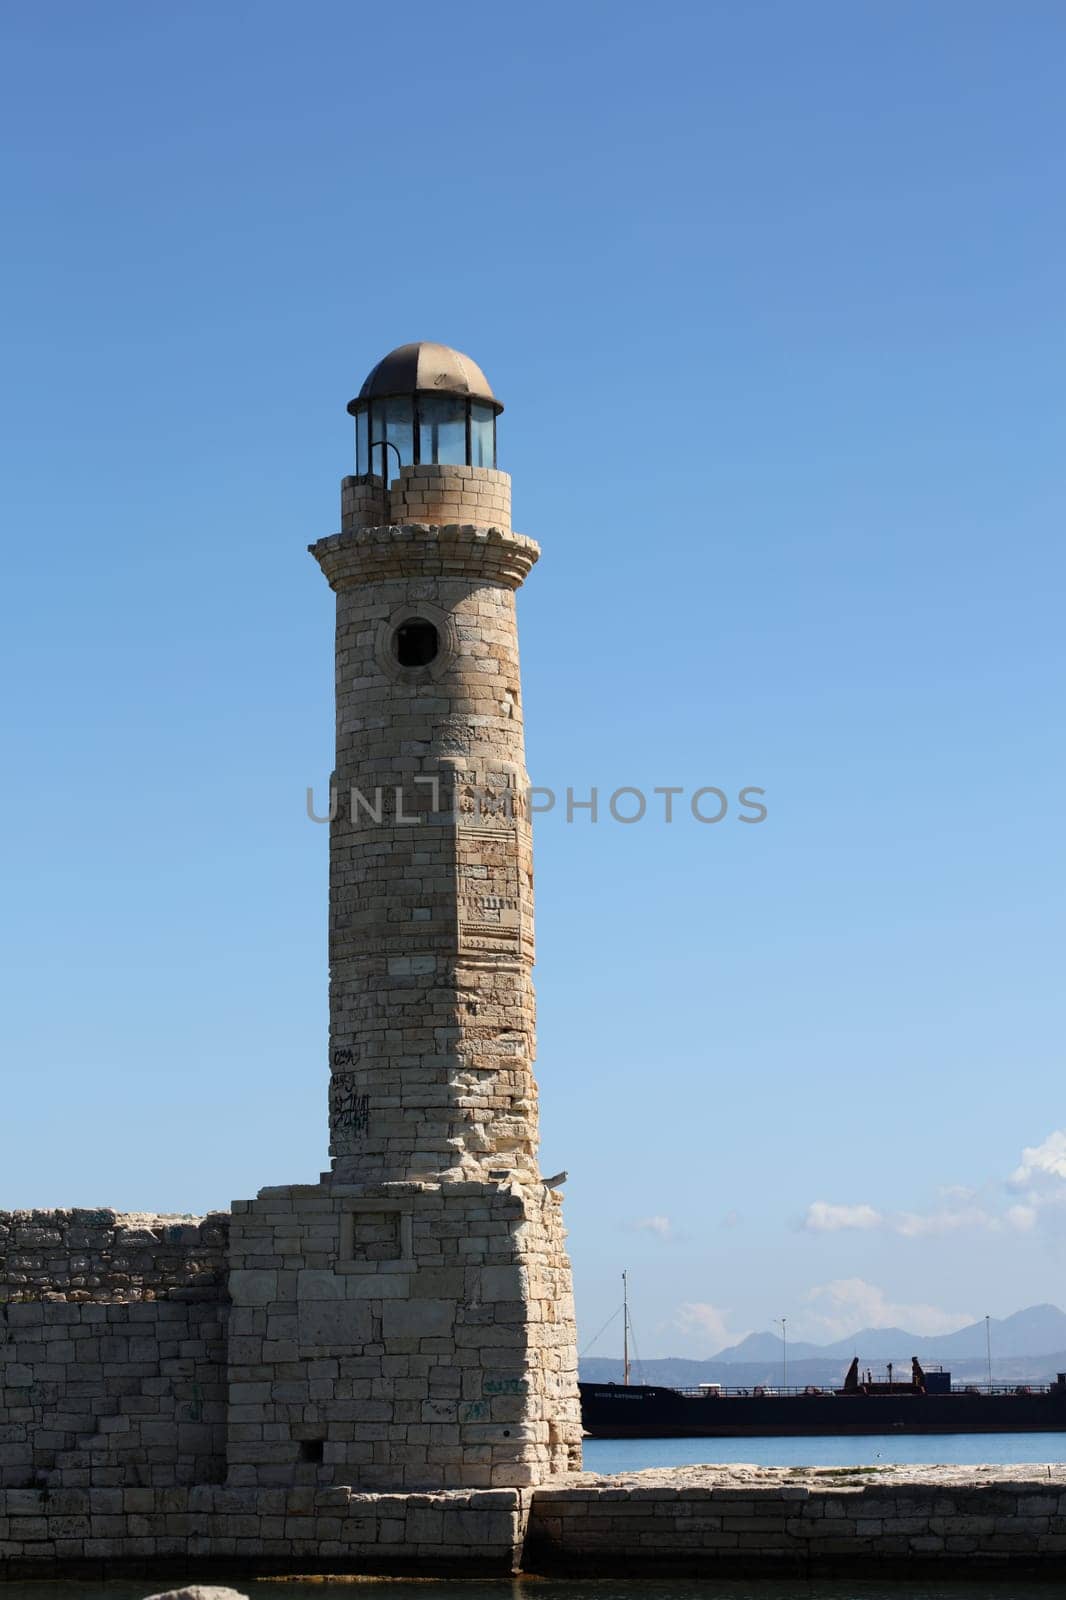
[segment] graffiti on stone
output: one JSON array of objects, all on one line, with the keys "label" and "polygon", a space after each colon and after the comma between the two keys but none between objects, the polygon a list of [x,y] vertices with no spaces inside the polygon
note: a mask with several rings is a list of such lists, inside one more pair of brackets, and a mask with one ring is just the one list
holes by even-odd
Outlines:
[{"label": "graffiti on stone", "polygon": [[334,1073],[330,1083],[329,1100],[330,1124],[334,1132],[345,1132],[357,1136],[366,1135],[369,1123],[369,1095],[360,1092],[359,1081],[354,1073]]}]

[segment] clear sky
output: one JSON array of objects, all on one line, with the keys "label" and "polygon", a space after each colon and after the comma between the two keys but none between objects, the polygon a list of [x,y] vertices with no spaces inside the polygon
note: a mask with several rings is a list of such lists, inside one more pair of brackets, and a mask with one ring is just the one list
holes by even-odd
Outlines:
[{"label": "clear sky", "polygon": [[347,401],[379,356],[406,339],[439,339],[474,355],[504,401],[500,464],[513,474],[516,522],[545,552],[520,599],[529,764],[536,783],[557,788],[765,788],[765,823],[663,821],[658,798],[638,825],[547,815],[536,830],[543,1169],[568,1168],[567,1207],[584,1342],[613,1311],[628,1266],[641,1354],[703,1354],[784,1314],[799,1336],[833,1338],[869,1320],[932,1331],[1041,1300],[1066,1301],[1062,970],[1064,218],[1066,12],[1057,0],[839,0],[487,5],[45,3],[5,7],[4,739],[0,1205],[206,1210],[274,1183],[312,1180],[326,1163],[326,831],[304,817],[305,786],[327,781],[332,739],[332,597],[304,546],[338,526],[338,482],[353,460]]}]

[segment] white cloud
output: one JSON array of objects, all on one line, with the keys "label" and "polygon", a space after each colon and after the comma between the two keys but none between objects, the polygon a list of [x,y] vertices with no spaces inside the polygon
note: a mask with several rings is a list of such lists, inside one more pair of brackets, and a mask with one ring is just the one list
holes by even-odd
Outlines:
[{"label": "white cloud", "polygon": [[893,1230],[905,1237],[918,1237],[940,1235],[966,1228],[990,1229],[994,1231],[1001,1226],[1000,1220],[979,1206],[970,1205],[955,1209],[946,1208],[926,1213],[905,1212],[893,1217],[891,1223]]},{"label": "white cloud", "polygon": [[885,1229],[907,1238],[938,1236],[968,1228],[996,1232],[1002,1230],[1005,1219],[976,1204],[950,1205],[926,1212],[905,1211],[896,1213],[883,1213],[868,1204],[841,1205],[818,1201],[809,1206],[802,1225],[805,1231],[816,1232]]},{"label": "white cloud", "polygon": [[883,1219],[880,1213],[869,1204],[841,1205],[818,1201],[809,1206],[802,1225],[805,1230],[815,1232],[832,1232],[850,1229],[872,1229],[882,1225]]},{"label": "white cloud", "polygon": [[[931,1238],[968,1230],[994,1235],[1026,1233],[1035,1229],[1049,1209],[1066,1207],[1066,1130],[1053,1130],[1041,1143],[1023,1148],[1020,1161],[1007,1181],[987,1182],[982,1189],[954,1184],[940,1188],[941,1204],[926,1211],[881,1212],[867,1203],[839,1204],[819,1200],[809,1205],[801,1226],[806,1231],[815,1233],[883,1229],[909,1239]],[[1008,1203],[1012,1195],[1017,1203]]]},{"label": "white cloud", "polygon": [[728,1326],[728,1319],[731,1315],[730,1308],[719,1308],[710,1303],[688,1302],[679,1306],[672,1325],[676,1330],[701,1345],[700,1354],[710,1355],[744,1338],[749,1330],[731,1331]]},{"label": "white cloud", "polygon": [[1023,1149],[1021,1162],[1011,1176],[1010,1183],[1013,1188],[1022,1188],[1027,1186],[1046,1187],[1049,1180],[1066,1180],[1066,1131],[1056,1129],[1041,1144]]},{"label": "white cloud", "polygon": [[642,1231],[651,1233],[663,1240],[667,1240],[673,1237],[673,1226],[670,1218],[664,1215],[655,1215],[634,1220],[626,1224],[628,1231],[638,1232]]},{"label": "white cloud", "polygon": [[901,1326],[912,1332],[923,1334],[939,1334],[953,1331],[975,1320],[971,1313],[950,1312],[928,1304],[894,1303],[882,1289],[859,1278],[835,1280],[812,1288],[804,1297],[811,1309],[805,1321],[819,1334],[834,1339],[842,1338],[863,1328]]},{"label": "white cloud", "polygon": [[1040,1144],[1023,1148],[1020,1162],[1009,1178],[1007,1188],[1016,1198],[1004,1214],[1006,1225],[1019,1233],[1030,1233],[1054,1221],[1056,1237],[1061,1237],[1061,1222],[1058,1214],[1066,1204],[1066,1130],[1053,1130]]}]

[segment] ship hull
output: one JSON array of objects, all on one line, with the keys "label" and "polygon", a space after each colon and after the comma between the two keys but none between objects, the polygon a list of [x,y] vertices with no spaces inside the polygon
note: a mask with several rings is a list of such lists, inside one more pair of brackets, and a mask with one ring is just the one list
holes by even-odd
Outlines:
[{"label": "ship hull", "polygon": [[1066,1393],[938,1394],[872,1395],[868,1394],[724,1395],[705,1397],[654,1386],[580,1385],[584,1432],[595,1438],[826,1436],[1028,1432],[1066,1432]]}]

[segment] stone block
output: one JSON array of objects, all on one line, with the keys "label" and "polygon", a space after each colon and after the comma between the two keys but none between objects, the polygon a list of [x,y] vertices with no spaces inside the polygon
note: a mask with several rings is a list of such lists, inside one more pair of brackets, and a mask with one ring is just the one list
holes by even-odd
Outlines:
[{"label": "stone block", "polygon": [[370,1341],[372,1330],[372,1319],[369,1305],[365,1302],[342,1300],[320,1300],[300,1303],[298,1313],[299,1342],[302,1347],[338,1346],[347,1349],[364,1346]]},{"label": "stone block", "polygon": [[22,1328],[42,1323],[45,1319],[46,1307],[38,1302],[14,1302],[7,1307],[6,1320],[11,1328]]},{"label": "stone block", "polygon": [[413,1298],[405,1301],[386,1301],[382,1308],[383,1337],[386,1343],[396,1340],[449,1335],[453,1329],[457,1307],[453,1301],[434,1298]]},{"label": "stone block", "polygon": [[506,1301],[522,1301],[528,1298],[528,1275],[525,1269],[519,1265],[485,1266],[480,1269],[480,1298],[485,1302]]},{"label": "stone block", "polygon": [[411,1287],[419,1297],[461,1300],[465,1298],[466,1288],[466,1273],[464,1268],[420,1267],[416,1277],[411,1280]]},{"label": "stone block", "polygon": [[404,1273],[374,1273],[366,1274],[348,1275],[341,1279],[347,1286],[347,1294],[349,1298],[370,1300],[377,1299],[407,1299],[411,1292],[411,1277]]},{"label": "stone block", "polygon": [[234,1269],[229,1275],[228,1284],[231,1298],[235,1307],[246,1306],[264,1306],[277,1301],[277,1271],[256,1268],[252,1269]]},{"label": "stone block", "polygon": [[297,1315],[299,1311],[299,1305],[306,1301],[343,1300],[346,1295],[346,1281],[344,1277],[337,1274],[330,1268],[304,1268],[297,1273],[296,1297],[298,1302]]}]

